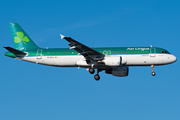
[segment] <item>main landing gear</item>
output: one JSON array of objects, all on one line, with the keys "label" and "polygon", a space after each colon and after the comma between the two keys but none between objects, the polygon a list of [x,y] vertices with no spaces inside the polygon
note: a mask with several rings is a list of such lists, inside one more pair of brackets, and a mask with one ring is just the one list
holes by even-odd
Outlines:
[{"label": "main landing gear", "polygon": [[[94,78],[96,81],[100,80],[99,72],[103,71],[99,69],[97,69],[97,73],[94,77]],[[89,68],[89,72],[90,74],[94,74],[95,72],[96,71],[92,68]]]},{"label": "main landing gear", "polygon": [[151,65],[152,71],[152,76],[155,76],[156,74],[154,71],[154,65]]},{"label": "main landing gear", "polygon": [[94,78],[96,81],[100,80],[100,78],[99,74],[96,74],[94,77]]},{"label": "main landing gear", "polygon": [[89,72],[90,74],[94,74],[95,72],[96,71],[92,68],[89,68]]},{"label": "main landing gear", "polygon": [[97,69],[97,73],[94,77],[96,81],[100,80],[99,72],[103,71],[99,69]]}]

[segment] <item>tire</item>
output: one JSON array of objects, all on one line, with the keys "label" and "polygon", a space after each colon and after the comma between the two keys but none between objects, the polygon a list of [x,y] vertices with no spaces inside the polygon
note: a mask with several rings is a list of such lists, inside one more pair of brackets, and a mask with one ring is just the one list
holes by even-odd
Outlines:
[{"label": "tire", "polygon": [[94,77],[94,78],[96,81],[100,80],[100,77],[97,73]]},{"label": "tire", "polygon": [[154,72],[152,72],[152,76],[155,76],[157,74]]},{"label": "tire", "polygon": [[89,68],[89,72],[92,74],[96,73],[94,72],[96,71],[92,68]]}]

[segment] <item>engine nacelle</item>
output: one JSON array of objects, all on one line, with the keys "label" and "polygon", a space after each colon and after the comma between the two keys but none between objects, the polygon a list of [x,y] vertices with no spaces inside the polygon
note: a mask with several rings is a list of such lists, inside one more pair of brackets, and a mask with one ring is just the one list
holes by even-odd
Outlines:
[{"label": "engine nacelle", "polygon": [[87,62],[84,60],[79,61],[75,62],[75,65],[82,66],[88,66]]},{"label": "engine nacelle", "polygon": [[127,62],[125,58],[123,56],[123,58],[120,56],[105,56],[105,59],[102,61],[106,64],[104,65],[111,66],[121,66],[121,65],[126,63]]},{"label": "engine nacelle", "polygon": [[129,68],[127,67],[118,67],[120,68],[115,68],[109,69],[105,71],[107,74],[112,74],[114,76],[123,77],[128,76],[129,70]]},{"label": "engine nacelle", "polygon": [[106,56],[104,60],[102,61],[106,64],[104,65],[111,66],[120,66],[121,64],[121,57],[119,56]]}]

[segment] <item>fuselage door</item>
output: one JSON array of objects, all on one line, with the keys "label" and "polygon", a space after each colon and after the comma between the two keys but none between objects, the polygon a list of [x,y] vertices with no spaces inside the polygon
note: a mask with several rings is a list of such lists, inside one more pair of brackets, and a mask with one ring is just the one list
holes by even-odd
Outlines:
[{"label": "fuselage door", "polygon": [[42,59],[42,49],[38,49],[37,51],[36,58],[38,59]]},{"label": "fuselage door", "polygon": [[150,48],[150,57],[155,57],[156,56],[155,52],[156,54],[156,48]]}]

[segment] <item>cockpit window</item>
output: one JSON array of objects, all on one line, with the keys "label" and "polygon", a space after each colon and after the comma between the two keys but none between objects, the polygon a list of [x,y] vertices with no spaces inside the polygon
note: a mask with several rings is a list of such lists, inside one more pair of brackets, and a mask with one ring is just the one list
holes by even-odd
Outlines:
[{"label": "cockpit window", "polygon": [[167,50],[163,50],[165,51],[162,51],[162,53],[169,53],[170,54]]},{"label": "cockpit window", "polygon": [[167,51],[165,51],[165,53],[170,53]]}]

